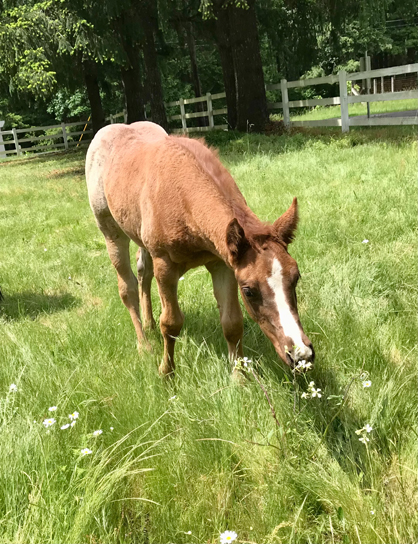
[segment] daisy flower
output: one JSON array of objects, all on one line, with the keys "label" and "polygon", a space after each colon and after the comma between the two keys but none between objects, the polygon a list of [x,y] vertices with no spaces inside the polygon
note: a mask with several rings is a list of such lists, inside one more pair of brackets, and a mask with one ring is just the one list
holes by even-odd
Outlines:
[{"label": "daisy flower", "polygon": [[89,455],[93,453],[89,448],[85,448],[81,450],[81,454],[82,456]]},{"label": "daisy flower", "polygon": [[363,381],[362,384],[364,388],[368,388],[371,387],[372,382],[370,381],[372,380],[365,380],[367,381]]},{"label": "daisy flower", "polygon": [[69,422],[68,424],[66,424],[60,427],[62,431],[63,430],[64,430],[70,427],[70,426]]},{"label": "daisy flower", "polygon": [[101,430],[97,430],[92,433],[94,437],[95,436],[98,436],[104,432],[100,429]]},{"label": "daisy flower", "polygon": [[53,418],[48,418],[50,419],[45,419],[43,422],[43,424],[45,427],[46,428],[50,427],[56,423],[56,420]]},{"label": "daisy flower", "polygon": [[75,420],[79,417],[79,414],[76,410],[75,412],[71,414],[68,416],[70,420],[74,421]]},{"label": "daisy flower", "polygon": [[236,532],[232,531],[226,531],[220,535],[220,543],[223,544],[227,544],[236,540],[237,536],[238,536]]},{"label": "daisy flower", "polygon": [[18,390],[17,385],[13,383],[9,386],[9,391],[12,392],[17,392]]},{"label": "daisy flower", "polygon": [[49,407],[48,410],[49,412],[53,412],[57,410],[57,406],[51,406],[53,407]]}]

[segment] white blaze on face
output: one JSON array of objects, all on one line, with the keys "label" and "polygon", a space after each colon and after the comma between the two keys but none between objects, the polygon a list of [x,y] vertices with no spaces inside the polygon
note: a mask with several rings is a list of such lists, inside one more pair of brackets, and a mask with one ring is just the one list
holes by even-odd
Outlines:
[{"label": "white blaze on face", "polygon": [[292,346],[288,346],[289,351],[292,352],[293,345],[295,348],[295,354],[297,357],[302,359],[311,357],[312,353],[311,349],[303,343],[299,326],[292,314],[284,292],[282,267],[278,259],[274,257],[272,268],[272,275],[266,280],[273,291],[273,292],[280,319],[280,323],[283,329],[285,336],[291,338],[293,343]]}]

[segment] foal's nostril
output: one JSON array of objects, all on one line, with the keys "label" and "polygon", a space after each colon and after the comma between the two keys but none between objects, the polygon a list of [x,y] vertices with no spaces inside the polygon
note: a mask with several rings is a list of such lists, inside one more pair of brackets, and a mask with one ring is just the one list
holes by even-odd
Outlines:
[{"label": "foal's nostril", "polygon": [[293,369],[294,368],[296,363],[292,355],[288,350],[286,353],[286,360],[289,367]]},{"label": "foal's nostril", "polygon": [[315,351],[313,346],[311,342],[309,346],[309,347],[311,351],[311,356],[310,358],[311,362],[314,362],[315,358]]}]

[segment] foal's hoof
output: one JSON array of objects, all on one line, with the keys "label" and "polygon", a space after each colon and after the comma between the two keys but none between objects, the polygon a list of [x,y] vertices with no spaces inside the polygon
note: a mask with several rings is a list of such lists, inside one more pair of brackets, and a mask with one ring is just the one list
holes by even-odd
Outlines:
[{"label": "foal's hoof", "polygon": [[248,376],[247,372],[235,368],[232,373],[231,377],[234,383],[238,385],[243,385],[246,383]]},{"label": "foal's hoof", "polygon": [[159,374],[162,378],[169,379],[174,378],[174,368],[169,367],[165,362],[162,362],[159,366],[158,370]]},{"label": "foal's hoof", "polygon": [[154,350],[149,342],[149,341],[144,339],[143,341],[137,343],[137,347],[139,354],[148,353],[150,353]]}]

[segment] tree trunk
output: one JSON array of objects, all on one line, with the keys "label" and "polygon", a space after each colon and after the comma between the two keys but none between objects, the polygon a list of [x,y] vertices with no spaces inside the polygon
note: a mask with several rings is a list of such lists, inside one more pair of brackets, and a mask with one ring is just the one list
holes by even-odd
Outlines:
[{"label": "tree trunk", "polygon": [[247,0],[248,9],[234,7],[229,9],[230,35],[230,40],[235,71],[237,96],[237,129],[241,131],[249,131],[262,132],[268,120],[267,102],[261,58],[255,9],[255,0]]},{"label": "tree trunk", "polygon": [[96,134],[105,124],[105,118],[100,95],[100,90],[98,81],[97,66],[95,61],[91,59],[86,59],[82,61],[83,73],[87,91],[88,97],[90,104],[93,133]]},{"label": "tree trunk", "polygon": [[[202,92],[197,63],[196,48],[192,22],[188,21],[185,24],[186,35],[189,54],[190,58],[191,73],[191,81],[193,88],[195,97],[199,97],[202,96]],[[199,102],[195,104],[195,112],[202,112],[206,111],[207,107],[206,102]],[[198,122],[199,126],[208,126],[208,121],[207,117],[199,117]]]},{"label": "tree trunk", "polygon": [[143,48],[144,59],[147,79],[147,86],[150,96],[152,121],[160,125],[166,130],[168,130],[168,123],[164,103],[163,91],[162,87],[154,36],[154,31],[158,26],[158,16],[157,7],[153,0],[146,0],[142,9],[140,21],[143,29],[145,38]]},{"label": "tree trunk", "polygon": [[230,41],[230,37],[229,12],[231,8],[218,8],[216,12],[216,38],[223,74],[224,86],[226,95],[227,115],[228,124],[230,129],[235,129],[237,125],[237,105],[236,86],[234,64]]},{"label": "tree trunk", "polygon": [[140,62],[138,46],[129,42],[125,42],[123,45],[129,61],[129,67],[121,69],[121,74],[125,97],[125,106],[127,113],[127,124],[139,121],[144,121],[145,117],[143,95],[143,88],[141,78]]},{"label": "tree trunk", "polygon": [[152,121],[160,125],[166,130],[168,130],[168,123],[164,104],[163,93],[157,55],[155,48],[155,44],[153,32],[147,30],[143,51],[146,70],[147,83],[147,87],[150,97],[151,113]]}]

